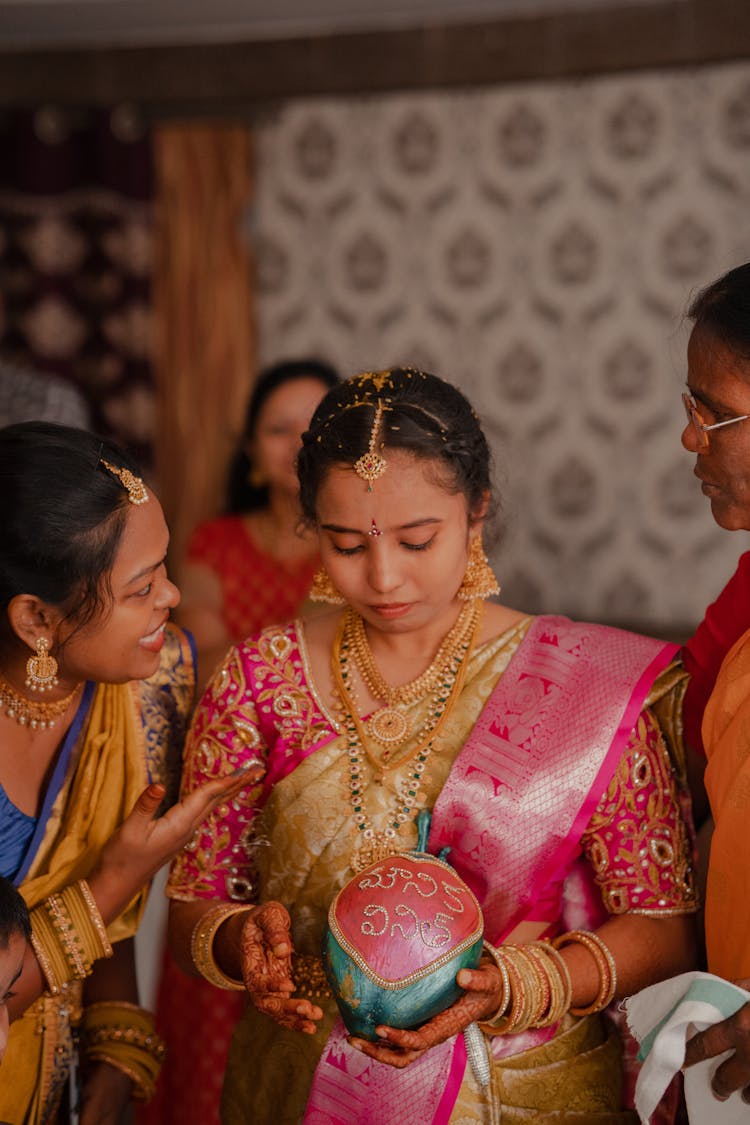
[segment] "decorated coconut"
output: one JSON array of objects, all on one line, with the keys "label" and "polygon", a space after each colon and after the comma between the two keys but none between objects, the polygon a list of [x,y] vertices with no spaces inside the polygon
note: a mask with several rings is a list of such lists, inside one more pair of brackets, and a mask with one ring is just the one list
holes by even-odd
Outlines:
[{"label": "decorated coconut", "polygon": [[419,1026],[455,1002],[464,992],[456,983],[456,975],[462,968],[476,969],[482,952],[483,920],[480,906],[472,892],[447,862],[423,852],[410,852],[381,859],[354,876],[339,892],[330,907],[324,949],[324,968],[345,1024],[352,1034],[375,1040],[375,1028],[381,1024],[403,1029]]}]

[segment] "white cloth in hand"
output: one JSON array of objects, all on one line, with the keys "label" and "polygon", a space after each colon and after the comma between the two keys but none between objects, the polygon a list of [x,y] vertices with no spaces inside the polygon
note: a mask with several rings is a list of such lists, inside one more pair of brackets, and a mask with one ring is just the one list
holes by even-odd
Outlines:
[{"label": "white cloth in hand", "polygon": [[[640,1045],[639,1055],[642,1065],[636,1085],[635,1107],[644,1125],[649,1121],[672,1078],[682,1067],[687,1042],[694,1034],[729,1017],[750,999],[750,993],[719,977],[700,972],[689,972],[644,989],[624,1002],[628,1025]],[[713,1095],[710,1084],[715,1070],[731,1051],[689,1067],[684,1073],[686,1104],[691,1125],[749,1125],[750,1108],[738,1091],[723,1103]]]}]

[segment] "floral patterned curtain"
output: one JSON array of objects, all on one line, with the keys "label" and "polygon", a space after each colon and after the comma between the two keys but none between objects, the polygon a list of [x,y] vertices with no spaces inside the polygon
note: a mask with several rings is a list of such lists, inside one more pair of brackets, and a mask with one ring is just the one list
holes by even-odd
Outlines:
[{"label": "floral patterned curtain", "polygon": [[155,427],[155,390],[151,359],[151,266],[153,169],[151,135],[137,110],[121,105],[109,111],[85,112],[47,108],[14,113],[0,121],[0,147],[4,155],[0,170],[0,348],[0,360],[44,374],[60,376],[80,389],[91,406],[93,425],[126,445],[149,466]]}]

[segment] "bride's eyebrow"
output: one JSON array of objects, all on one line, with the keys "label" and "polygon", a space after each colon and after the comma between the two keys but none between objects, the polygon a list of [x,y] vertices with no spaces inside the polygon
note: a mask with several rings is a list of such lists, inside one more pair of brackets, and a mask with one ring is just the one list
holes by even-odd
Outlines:
[{"label": "bride's eyebrow", "polygon": [[364,535],[367,533],[360,529],[350,528],[334,524],[324,523],[320,525],[322,529],[343,534],[351,534]]},{"label": "bride's eyebrow", "polygon": [[[438,524],[444,522],[436,517],[424,517],[399,526],[393,530],[401,531]],[[321,529],[341,534],[354,534],[362,536],[368,535],[370,533],[361,529],[347,527],[330,523],[324,523],[320,525]]]}]

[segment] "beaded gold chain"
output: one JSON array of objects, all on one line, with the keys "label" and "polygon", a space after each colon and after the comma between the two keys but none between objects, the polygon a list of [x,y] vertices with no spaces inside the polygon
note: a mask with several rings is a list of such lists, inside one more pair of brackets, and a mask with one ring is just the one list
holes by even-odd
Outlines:
[{"label": "beaded gold chain", "polygon": [[42,729],[54,727],[56,720],[66,712],[79,689],[83,686],[79,684],[66,696],[60,700],[52,702],[45,702],[29,699],[15,691],[6,681],[0,678],[0,710],[4,709],[7,716],[23,726],[27,726],[32,729]]},{"label": "beaded gold chain", "polygon": [[387,746],[395,745],[406,740],[410,734],[409,720],[398,708],[420,699],[433,690],[444,677],[454,658],[454,654],[474,631],[474,603],[470,601],[463,606],[456,621],[442,641],[432,662],[420,676],[404,685],[393,687],[386,682],[376,664],[368,640],[363,618],[349,609],[345,629],[350,639],[351,654],[362,680],[374,698],[384,701],[386,705],[373,713],[367,723],[367,730],[375,740]]},{"label": "beaded gold chain", "polygon": [[[359,719],[349,660],[351,652],[351,639],[347,630],[347,623],[351,623],[351,613],[344,614],[335,640],[332,657],[332,668],[341,703],[342,722],[348,739],[349,781],[350,799],[359,842],[350,859],[350,867],[356,873],[380,859],[405,850],[398,837],[402,825],[410,819],[419,796],[424,773],[427,767],[435,740],[460,693],[468,666],[467,658],[475,642],[482,616],[482,602],[473,602],[471,616],[472,630],[453,650],[451,662],[440,682],[434,688],[431,713],[423,729],[423,734],[407,757],[386,766],[373,755],[368,746],[367,735]],[[396,805],[385,828],[379,832],[375,830],[364,805],[368,781],[364,776],[363,750],[366,758],[375,769],[375,780],[382,780],[385,770],[399,768],[411,762],[413,767],[402,783],[396,797]]]}]

